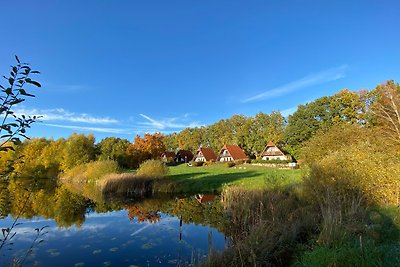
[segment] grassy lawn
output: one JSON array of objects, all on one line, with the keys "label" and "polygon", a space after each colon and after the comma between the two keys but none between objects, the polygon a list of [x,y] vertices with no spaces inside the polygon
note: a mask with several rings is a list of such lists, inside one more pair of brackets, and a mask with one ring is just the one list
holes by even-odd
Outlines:
[{"label": "grassy lawn", "polygon": [[210,166],[192,167],[182,164],[183,165],[169,167],[169,177],[174,183],[176,185],[174,191],[179,192],[205,193],[208,192],[220,192],[224,185],[231,186],[231,185],[244,187],[250,189],[256,189],[267,188],[273,186],[284,186],[298,183],[302,178],[302,170],[283,170],[270,168],[266,167],[254,166],[246,164],[229,168],[224,164],[215,164]]}]

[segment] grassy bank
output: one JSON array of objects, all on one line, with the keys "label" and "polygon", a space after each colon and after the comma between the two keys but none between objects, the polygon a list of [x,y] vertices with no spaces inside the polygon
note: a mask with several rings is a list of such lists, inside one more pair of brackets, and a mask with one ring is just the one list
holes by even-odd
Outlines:
[{"label": "grassy bank", "polygon": [[169,174],[167,179],[156,185],[155,190],[162,192],[191,193],[200,193],[221,192],[224,186],[239,186],[248,189],[256,189],[276,187],[277,186],[284,187],[299,183],[302,178],[302,170],[283,170],[257,166],[253,166],[248,164],[228,168],[226,164],[215,164],[210,166],[192,167],[182,164],[183,165],[169,167]]}]

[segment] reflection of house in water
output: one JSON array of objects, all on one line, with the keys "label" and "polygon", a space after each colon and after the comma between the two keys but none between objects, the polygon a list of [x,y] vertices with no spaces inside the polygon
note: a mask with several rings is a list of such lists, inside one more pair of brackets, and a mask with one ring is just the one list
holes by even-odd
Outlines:
[{"label": "reflection of house in water", "polygon": [[215,195],[209,195],[201,194],[197,194],[195,197],[199,203],[205,203],[213,201],[215,199]]}]

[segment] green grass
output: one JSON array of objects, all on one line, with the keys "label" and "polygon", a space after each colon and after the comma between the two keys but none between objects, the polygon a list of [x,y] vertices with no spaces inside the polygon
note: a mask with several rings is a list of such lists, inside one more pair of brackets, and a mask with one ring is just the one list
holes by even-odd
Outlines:
[{"label": "green grass", "polygon": [[192,167],[182,164],[182,165],[169,167],[169,188],[160,191],[170,191],[183,193],[186,192],[204,193],[211,192],[221,192],[224,186],[239,186],[248,189],[254,189],[269,188],[279,186],[284,187],[299,183],[302,178],[302,170],[283,170],[257,166],[253,166],[246,164],[236,166],[232,168],[228,168],[226,164],[216,164],[208,166]]}]

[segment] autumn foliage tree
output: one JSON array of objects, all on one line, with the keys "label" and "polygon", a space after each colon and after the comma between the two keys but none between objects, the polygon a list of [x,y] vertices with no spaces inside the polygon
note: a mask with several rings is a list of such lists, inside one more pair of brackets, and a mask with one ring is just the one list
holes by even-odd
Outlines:
[{"label": "autumn foliage tree", "polygon": [[166,150],[163,140],[164,136],[158,132],[153,134],[147,133],[141,138],[138,134],[134,139],[133,143],[128,146],[127,151],[128,161],[128,165],[133,168],[137,168],[140,164],[142,162],[149,159],[156,159],[160,157],[161,153],[162,153]]}]

